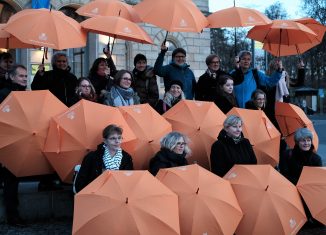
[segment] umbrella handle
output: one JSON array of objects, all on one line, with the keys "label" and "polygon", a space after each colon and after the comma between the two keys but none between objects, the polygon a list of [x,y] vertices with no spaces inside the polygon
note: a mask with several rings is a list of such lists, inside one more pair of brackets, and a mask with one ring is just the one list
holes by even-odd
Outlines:
[{"label": "umbrella handle", "polygon": [[164,41],[163,42],[164,46],[166,44],[167,36],[168,36],[168,32],[167,30]]}]

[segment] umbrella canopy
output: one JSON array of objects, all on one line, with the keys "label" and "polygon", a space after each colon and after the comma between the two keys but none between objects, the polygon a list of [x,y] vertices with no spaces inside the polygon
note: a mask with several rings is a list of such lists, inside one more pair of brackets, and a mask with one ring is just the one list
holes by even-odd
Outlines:
[{"label": "umbrella canopy", "polygon": [[140,170],[148,169],[149,161],[155,154],[160,148],[160,139],[165,135],[172,131],[171,124],[167,121],[160,115],[148,104],[139,104],[141,105],[125,106],[118,107],[130,127],[137,137],[137,138],[134,142],[135,149],[131,150],[126,149],[133,157],[134,169],[142,169]]},{"label": "umbrella canopy", "polygon": [[326,225],[326,199],[325,201],[326,195],[326,167],[310,167],[304,166],[298,182],[297,187],[299,191],[307,205],[313,217],[317,220]]},{"label": "umbrella canopy", "polygon": [[215,142],[220,131],[223,127],[223,123],[226,117],[223,112],[219,110],[213,102],[208,102],[188,100],[181,100],[164,114],[163,117],[172,124],[172,129],[188,136],[191,140],[190,144],[191,154],[187,159],[189,164],[195,162],[209,170],[209,164],[211,148],[212,144]]},{"label": "umbrella canopy", "polygon": [[257,159],[258,164],[270,164],[275,167],[279,161],[280,133],[267,117],[263,111],[259,110],[252,110],[236,108],[232,108],[227,114],[228,115],[232,114],[240,117],[243,121],[243,132],[244,136],[248,139],[253,146],[254,151]]},{"label": "umbrella canopy", "polygon": [[97,1],[92,1],[82,6],[75,11],[80,15],[89,17],[100,16],[119,16],[126,19],[136,23],[141,22],[140,18],[133,7],[130,5],[126,3],[119,0],[95,0]]},{"label": "umbrella canopy", "polygon": [[24,43],[9,33],[4,30],[4,29],[6,26],[6,24],[0,24],[0,48],[12,49],[17,48],[36,48],[36,46],[29,44]]},{"label": "umbrella canopy", "polygon": [[139,26],[135,23],[121,17],[117,16],[97,16],[99,17],[94,17],[86,20],[81,23],[81,26],[86,30],[90,32],[106,35],[112,37],[116,39],[121,39],[141,43],[149,44],[153,44],[153,42],[149,35]]},{"label": "umbrella canopy", "polygon": [[301,108],[293,104],[280,102],[276,102],[275,107],[275,116],[283,136],[284,136],[287,143],[292,149],[295,145],[294,138],[294,134],[297,129],[307,127],[313,134],[313,144],[317,152],[318,148],[319,141],[318,136],[311,121],[306,115]]},{"label": "umbrella canopy", "polygon": [[85,100],[81,100],[66,111],[57,115],[51,120],[49,129],[44,148],[44,152],[49,161],[60,177],[65,182],[71,182],[74,168],[76,164],[81,164],[83,158],[90,150],[95,150],[98,144],[102,143],[102,132],[104,128],[110,124],[115,124],[123,128],[123,144],[126,144],[135,139],[135,135],[129,127],[119,110],[115,108]]},{"label": "umbrella canopy", "polygon": [[181,234],[193,235],[198,234],[233,235],[242,217],[242,212],[229,182],[219,177],[207,170],[195,164],[186,166],[164,169],[160,169],[156,177],[165,185],[178,195],[179,203],[180,226]]},{"label": "umbrella canopy", "polygon": [[74,212],[73,229],[72,234],[77,235],[86,235],[93,234],[100,235],[113,234],[126,235],[135,234],[150,235],[154,234],[175,235],[180,234],[178,207],[178,197],[170,190],[156,179],[147,171],[106,171],[82,190],[75,196]]},{"label": "umbrella canopy", "polygon": [[236,165],[223,177],[230,181],[244,215],[236,231],[237,235],[247,234],[258,235],[264,234],[269,235],[296,234],[306,221],[306,217],[300,196],[295,186],[272,167],[269,165]]},{"label": "umbrella canopy", "polygon": [[18,177],[38,175],[49,174],[54,172],[53,169],[42,152],[44,145],[51,117],[66,110],[68,108],[56,98],[51,92],[42,90],[44,91],[14,91],[0,104],[0,127],[1,131],[0,136],[0,162]]},{"label": "umbrella canopy", "polygon": [[245,27],[257,25],[264,25],[272,23],[272,21],[266,16],[260,12],[254,9],[238,7],[233,7],[217,11],[213,13],[207,17],[209,23],[208,27],[211,28],[234,27]]},{"label": "umbrella canopy", "polygon": [[140,17],[144,22],[149,23],[164,29],[170,32],[200,32],[209,24],[206,18],[193,2],[188,0],[144,0],[133,6]]},{"label": "umbrella canopy", "polygon": [[309,28],[317,34],[317,41],[321,42],[323,39],[324,35],[326,31],[326,26],[320,23],[316,20],[312,18],[306,17],[305,18],[295,19],[293,21],[300,23],[304,25]]},{"label": "umbrella canopy", "polygon": [[65,15],[60,11],[44,9],[26,9],[17,13],[10,18],[4,30],[16,37],[21,41],[25,43],[41,47],[47,47],[59,50],[70,48],[84,47],[86,44],[86,33],[82,31],[80,24],[73,19]]}]

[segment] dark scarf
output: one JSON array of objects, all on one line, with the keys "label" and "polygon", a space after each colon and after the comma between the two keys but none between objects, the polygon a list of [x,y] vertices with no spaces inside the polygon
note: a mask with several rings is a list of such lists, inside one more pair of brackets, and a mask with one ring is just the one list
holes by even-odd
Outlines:
[{"label": "dark scarf", "polygon": [[[178,154],[170,150],[165,148],[161,148],[161,150],[160,150],[162,154],[169,162],[173,162],[177,164],[178,165],[185,165],[187,162],[185,158],[186,154],[187,153]],[[163,160],[165,159],[160,159]]]},{"label": "dark scarf", "polygon": [[310,162],[313,154],[314,147],[312,144],[310,150],[306,151],[301,150],[297,144],[296,143],[292,151],[292,155],[300,165],[304,166],[305,165],[309,165]]}]

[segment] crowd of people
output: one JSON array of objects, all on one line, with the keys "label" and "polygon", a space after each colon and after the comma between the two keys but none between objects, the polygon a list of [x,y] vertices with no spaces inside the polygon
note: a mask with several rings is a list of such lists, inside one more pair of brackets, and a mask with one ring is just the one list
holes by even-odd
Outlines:
[{"label": "crowd of people", "polygon": [[[241,51],[234,61],[234,67],[228,72],[222,70],[220,57],[216,55],[208,55],[206,59],[207,70],[196,82],[195,75],[186,62],[187,52],[182,48],[176,48],[172,53],[172,61],[167,65],[163,65],[165,55],[168,49],[163,43],[161,50],[153,67],[147,64],[147,57],[142,54],[137,54],[134,59],[134,69],[130,71],[124,69],[117,70],[109,51],[103,51],[107,58],[97,58],[94,62],[87,77],[77,78],[70,70],[67,54],[61,52],[54,54],[51,61],[52,70],[44,71],[44,65],[40,65],[31,85],[32,90],[48,89],[62,102],[69,107],[83,99],[116,107],[147,103],[155,109],[158,113],[163,114],[182,99],[192,99],[214,102],[220,109],[225,114],[235,107],[260,110],[264,111],[277,128],[275,116],[275,101],[287,101],[289,96],[288,87],[289,79],[280,59],[272,60],[267,73],[251,67],[252,57],[250,51]],[[99,144],[96,150],[89,153],[85,156],[75,180],[75,188],[78,193],[105,170],[133,170],[133,164],[132,157],[121,148],[123,129],[113,124],[106,127],[102,132],[103,142]],[[222,178],[235,164],[257,164],[257,160],[250,141],[243,136],[242,129],[243,122],[239,116],[229,115],[224,122],[223,128],[212,145],[210,159],[211,171]],[[314,151],[312,132],[305,128],[297,130],[295,134],[295,146],[292,150],[286,147],[281,151],[279,169],[282,174],[295,184],[300,176],[303,166],[322,166],[321,159]],[[161,138],[161,148],[150,161],[148,169],[155,176],[160,169],[188,165],[187,157],[191,152],[189,145],[189,138],[180,132],[172,132]],[[0,57],[0,103],[6,98],[11,91],[24,91],[27,86],[27,69],[21,65],[14,65],[12,56],[8,53],[2,53]],[[4,196],[8,223],[17,226],[25,224],[18,214],[18,204],[17,191],[19,180],[6,168],[2,166],[1,173],[4,184]],[[156,76],[163,77],[165,92],[164,97],[160,99]]]}]

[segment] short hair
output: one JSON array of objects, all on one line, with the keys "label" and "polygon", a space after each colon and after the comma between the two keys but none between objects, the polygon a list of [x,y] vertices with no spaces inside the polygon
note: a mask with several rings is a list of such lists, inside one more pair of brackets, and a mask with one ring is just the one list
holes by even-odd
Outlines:
[{"label": "short hair", "polygon": [[251,57],[252,57],[252,53],[251,52],[247,50],[242,50],[244,51],[240,51],[238,55],[239,59],[241,60],[244,56],[249,55]]},{"label": "short hair", "polygon": [[11,68],[9,72],[9,76],[16,76],[17,72],[18,67],[19,68],[23,69],[27,71],[27,68],[23,65],[18,64],[16,65],[15,65]]},{"label": "short hair", "polygon": [[62,56],[64,56],[67,60],[67,65],[69,62],[68,57],[66,53],[62,52],[57,52],[52,56],[51,61],[52,68],[53,67],[55,67],[55,64],[58,58]]},{"label": "short hair", "polygon": [[225,85],[227,81],[228,80],[232,80],[232,81],[234,80],[233,77],[229,76],[231,75],[225,74],[223,74],[219,76],[218,79],[218,83],[219,87]]},{"label": "short hair", "polygon": [[136,66],[136,64],[140,61],[145,61],[147,64],[147,60],[146,56],[140,53],[138,54],[134,57],[134,66]]},{"label": "short hair", "polygon": [[218,58],[219,62],[220,61],[220,57],[218,55],[214,54],[211,54],[207,56],[205,62],[207,66],[214,60],[212,59]]},{"label": "short hair", "polygon": [[119,86],[122,79],[123,75],[127,73],[130,74],[130,75],[133,83],[133,76],[131,72],[127,70],[119,70],[114,77],[113,81],[115,85]]},{"label": "short hair", "polygon": [[238,116],[234,115],[230,115],[228,116],[227,117],[223,123],[224,128],[225,128],[235,125],[239,122],[241,122],[242,125],[243,123],[242,119]]},{"label": "short hair", "polygon": [[117,133],[115,134],[122,135],[123,131],[124,130],[120,127],[114,124],[111,124],[104,128],[104,129],[102,133],[102,137],[105,139],[106,139],[111,135]]},{"label": "short hair", "polygon": [[307,128],[301,128],[297,129],[294,135],[294,139],[295,143],[297,143],[301,140],[308,138],[312,140],[311,141],[313,140],[313,135],[311,131]]},{"label": "short hair", "polygon": [[9,59],[13,59],[13,56],[8,52],[4,52],[0,54],[0,61]]},{"label": "short hair", "polygon": [[182,48],[177,48],[173,50],[172,54],[172,58],[173,58],[179,53],[184,54],[182,55],[186,56],[186,50]]},{"label": "short hair", "polygon": [[265,95],[264,96],[266,100],[266,93],[260,89],[257,89],[252,93],[251,98],[252,100],[256,100],[259,94]]},{"label": "short hair", "polygon": [[173,150],[176,146],[177,145],[177,141],[181,138],[183,138],[186,144],[185,147],[184,151],[186,154],[191,153],[191,151],[188,145],[190,141],[188,137],[186,135],[182,134],[179,132],[174,131],[169,133],[162,138],[160,142],[161,146],[161,148],[165,148],[170,150],[173,151]]},{"label": "short hair", "polygon": [[107,63],[107,60],[105,58],[101,57],[100,57],[96,59],[95,59],[89,72],[89,77],[92,77],[96,75],[97,73],[98,67],[101,62],[103,62]]}]

